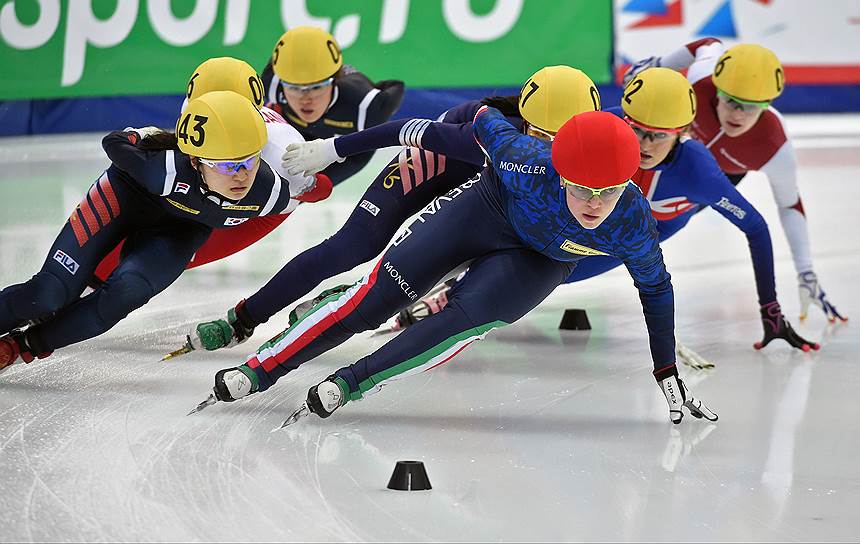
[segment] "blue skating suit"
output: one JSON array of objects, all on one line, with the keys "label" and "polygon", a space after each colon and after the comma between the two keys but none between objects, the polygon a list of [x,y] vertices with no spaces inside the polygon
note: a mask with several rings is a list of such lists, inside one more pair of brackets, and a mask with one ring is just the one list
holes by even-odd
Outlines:
[{"label": "blue skating suit", "polygon": [[550,143],[523,135],[506,121],[497,110],[486,108],[479,111],[473,125],[479,142],[487,153],[493,168],[487,172],[488,182],[483,187],[491,188],[518,235],[534,249],[556,260],[575,261],[598,255],[610,256],[625,264],[639,292],[650,336],[652,355],[656,369],[674,361],[674,315],[673,292],[669,275],[665,267],[658,241],[656,226],[646,199],[634,186],[628,186],[611,214],[594,230],[582,228],[566,207],[566,194],[552,165]]},{"label": "blue skating suit", "polygon": [[633,186],[625,191],[612,214],[595,230],[582,229],[569,211],[559,177],[551,165],[551,144],[523,134],[494,109],[482,108],[474,122],[474,133],[492,161],[476,180],[467,181],[443,196],[433,199],[378,261],[371,272],[346,291],[326,298],[304,315],[295,324],[251,354],[241,368],[262,392],[272,386],[278,378],[363,331],[373,330],[393,314],[417,300],[450,271],[467,262],[470,270],[451,293],[447,307],[410,327],[371,354],[335,372],[335,380],[351,401],[377,390],[386,383],[442,364],[491,330],[516,321],[541,302],[569,276],[578,261],[589,255],[609,254],[621,258],[628,267],[639,291],[649,332],[656,379],[675,373],[673,291],[657,239],[656,223],[642,194]]},{"label": "blue skating suit", "polygon": [[[731,222],[747,235],[754,268],[759,304],[764,305],[776,300],[772,246],[767,224],[757,210],[740,194],[726,177],[709,151],[698,141],[688,139],[678,144],[667,159],[655,168],[648,170],[639,169],[633,179],[648,199],[653,215],[657,220],[657,227],[661,243],[683,228],[701,207],[709,206]],[[582,262],[568,279],[568,283],[579,281],[601,274],[621,264],[619,259],[611,257],[598,257]],[[620,107],[607,110],[623,117]]]}]

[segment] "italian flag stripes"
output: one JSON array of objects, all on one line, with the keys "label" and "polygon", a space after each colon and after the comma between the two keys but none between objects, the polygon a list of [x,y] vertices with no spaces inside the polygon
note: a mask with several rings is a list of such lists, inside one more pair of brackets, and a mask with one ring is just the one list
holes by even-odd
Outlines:
[{"label": "italian flag stripes", "polygon": [[447,339],[425,351],[405,361],[394,364],[383,370],[368,377],[360,382],[358,391],[351,391],[348,395],[348,400],[360,400],[363,396],[378,392],[380,388],[389,383],[425,371],[430,370],[447,362],[476,340],[482,340],[490,330],[507,325],[504,321],[495,321],[484,325],[468,329]]},{"label": "italian flag stripes", "polygon": [[[289,363],[289,359],[311,343],[323,332],[352,313],[376,283],[378,271],[383,260],[379,260],[371,273],[344,292],[327,297],[311,309],[292,326],[262,346],[256,353],[249,356],[245,364],[252,369],[261,368],[268,373],[280,365]],[[472,327],[447,338],[405,361],[368,361],[368,367],[381,369],[368,377],[356,376],[358,390],[345,392],[348,400],[359,400],[366,394],[373,394],[389,382],[428,370],[447,362],[475,340],[483,339],[490,330],[506,325],[504,321],[495,321],[476,327]],[[420,341],[420,336],[412,334],[411,342]],[[339,385],[345,390],[346,381],[339,379]],[[402,341],[399,337],[390,342]]]},{"label": "italian flag stripes", "polygon": [[344,292],[326,298],[310,310],[288,329],[262,346],[257,352],[249,357],[245,364],[252,368],[262,367],[266,372],[270,372],[309,344],[324,331],[351,313],[364,298],[376,282],[378,271],[382,262],[380,259],[371,273]]}]

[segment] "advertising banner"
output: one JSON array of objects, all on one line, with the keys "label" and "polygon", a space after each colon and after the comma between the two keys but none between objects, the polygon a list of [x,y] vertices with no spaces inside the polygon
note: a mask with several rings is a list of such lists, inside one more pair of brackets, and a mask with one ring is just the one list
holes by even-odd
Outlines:
[{"label": "advertising banner", "polygon": [[787,84],[860,84],[860,0],[828,0],[824,3],[805,0],[615,0],[616,51],[618,64],[628,64],[643,57],[666,54],[687,43],[703,37],[718,37],[729,46],[739,43],[757,43],[774,51],[785,67]]},{"label": "advertising banner", "polygon": [[247,61],[260,71],[265,65],[276,41],[287,28],[308,24],[329,30],[341,44],[345,59],[373,79],[398,78],[414,88],[429,88],[517,86],[535,70],[545,65],[568,64],[581,68],[598,83],[610,81],[613,50],[611,1],[603,0],[255,0],[0,0],[0,100],[17,99],[167,94],[182,94],[191,70],[208,57],[230,55]]}]

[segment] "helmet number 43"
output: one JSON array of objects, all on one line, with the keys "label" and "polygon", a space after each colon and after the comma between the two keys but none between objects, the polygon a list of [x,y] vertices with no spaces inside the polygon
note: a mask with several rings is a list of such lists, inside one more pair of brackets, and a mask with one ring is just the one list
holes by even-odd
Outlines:
[{"label": "helmet number 43", "polygon": [[191,118],[191,114],[186,114],[178,128],[177,134],[177,138],[182,140],[185,144],[189,142],[196,147],[200,147],[203,145],[205,138],[205,132],[203,126],[208,120],[208,117],[200,115],[194,115],[194,120],[195,124],[192,127],[192,131],[196,132],[196,137],[193,135],[189,137],[188,130],[188,125]]}]

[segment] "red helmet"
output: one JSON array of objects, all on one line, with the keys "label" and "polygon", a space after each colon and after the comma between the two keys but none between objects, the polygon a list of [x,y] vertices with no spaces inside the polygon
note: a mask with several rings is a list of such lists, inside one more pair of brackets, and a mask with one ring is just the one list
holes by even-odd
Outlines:
[{"label": "red helmet", "polygon": [[589,111],[574,116],[563,125],[557,133],[552,144],[552,163],[556,170],[562,177],[571,182],[596,189],[618,185],[630,179],[640,165],[640,150],[637,137],[627,123],[612,113],[601,111]]}]

